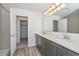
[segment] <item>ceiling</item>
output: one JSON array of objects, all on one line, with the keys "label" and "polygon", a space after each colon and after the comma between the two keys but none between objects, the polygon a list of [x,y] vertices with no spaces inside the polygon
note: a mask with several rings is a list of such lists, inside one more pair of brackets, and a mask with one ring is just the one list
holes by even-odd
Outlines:
[{"label": "ceiling", "polygon": [[[40,12],[44,13],[52,4],[53,3],[3,3],[3,4],[7,9],[14,8],[25,9],[33,11]],[[54,15],[58,15],[59,16],[64,17],[68,15],[78,9],[79,9],[79,3],[66,3],[66,7],[60,11],[56,12]]]},{"label": "ceiling", "polygon": [[8,8],[6,9],[13,8],[25,9],[38,12],[43,12],[47,10],[52,4],[53,3],[4,3],[2,4]]}]

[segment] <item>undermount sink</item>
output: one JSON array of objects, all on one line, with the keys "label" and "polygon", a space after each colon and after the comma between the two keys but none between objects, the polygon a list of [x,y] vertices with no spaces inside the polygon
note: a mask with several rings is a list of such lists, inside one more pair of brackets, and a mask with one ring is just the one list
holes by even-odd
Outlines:
[{"label": "undermount sink", "polygon": [[70,38],[71,39],[66,39],[62,36],[57,35],[53,35],[43,34],[45,35],[52,38],[53,39],[63,40],[66,41],[71,42],[75,42],[75,40],[73,40]]},{"label": "undermount sink", "polygon": [[65,39],[62,37],[60,37],[52,36],[53,39],[57,39],[66,41],[71,42],[76,42],[71,39]]}]

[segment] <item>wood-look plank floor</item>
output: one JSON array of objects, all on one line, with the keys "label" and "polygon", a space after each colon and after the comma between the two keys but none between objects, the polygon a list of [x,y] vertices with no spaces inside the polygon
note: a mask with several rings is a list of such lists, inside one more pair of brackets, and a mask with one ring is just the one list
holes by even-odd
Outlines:
[{"label": "wood-look plank floor", "polygon": [[24,48],[28,47],[28,39],[26,38],[21,38],[20,41],[20,43],[17,43],[17,48]]},{"label": "wood-look plank floor", "polygon": [[14,56],[41,56],[41,55],[36,47],[28,47],[30,48],[26,47],[28,48],[18,48],[15,53]]}]

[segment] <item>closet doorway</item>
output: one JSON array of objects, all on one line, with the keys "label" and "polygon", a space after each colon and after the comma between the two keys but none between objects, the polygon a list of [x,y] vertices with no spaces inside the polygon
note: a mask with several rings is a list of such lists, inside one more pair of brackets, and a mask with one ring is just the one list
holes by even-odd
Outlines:
[{"label": "closet doorway", "polygon": [[58,32],[58,21],[57,20],[53,20],[53,32]]},{"label": "closet doorway", "polygon": [[[28,18],[24,16],[17,16],[17,23],[19,26],[20,27],[17,26],[17,31],[18,29],[17,33],[18,31],[17,36],[18,40],[17,41],[17,48],[24,48],[28,47]],[[18,23],[18,22],[19,22],[20,23]],[[18,37],[19,37],[19,38],[18,39]]]}]

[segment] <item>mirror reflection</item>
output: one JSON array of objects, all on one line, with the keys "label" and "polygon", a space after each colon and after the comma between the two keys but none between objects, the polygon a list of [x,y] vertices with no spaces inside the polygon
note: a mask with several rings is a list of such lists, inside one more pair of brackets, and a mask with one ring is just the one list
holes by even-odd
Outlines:
[{"label": "mirror reflection", "polygon": [[[69,3],[65,5],[67,6],[62,10],[58,12],[57,12],[54,14],[50,16],[44,15],[44,32],[59,32],[72,33],[79,33],[79,6],[78,8],[79,4],[75,3],[77,4],[73,3]],[[73,4],[73,8],[72,6]],[[75,9],[74,10],[74,8],[75,8]]]}]

